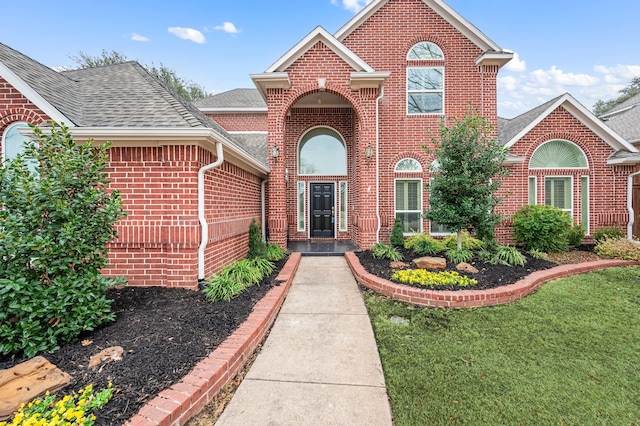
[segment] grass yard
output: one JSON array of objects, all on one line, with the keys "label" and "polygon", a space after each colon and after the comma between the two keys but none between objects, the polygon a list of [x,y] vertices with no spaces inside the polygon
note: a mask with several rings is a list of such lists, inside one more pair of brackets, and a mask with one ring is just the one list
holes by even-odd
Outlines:
[{"label": "grass yard", "polygon": [[485,425],[640,425],[640,267],[608,269],[556,281],[543,286],[534,294],[516,303],[496,307],[461,310],[414,307],[369,292],[365,297],[377,339],[396,426],[454,424]]}]

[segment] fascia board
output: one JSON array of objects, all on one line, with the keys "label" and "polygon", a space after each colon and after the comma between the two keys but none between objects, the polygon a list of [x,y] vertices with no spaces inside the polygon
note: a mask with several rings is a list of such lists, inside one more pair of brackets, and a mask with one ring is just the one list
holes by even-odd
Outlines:
[{"label": "fascia board", "polygon": [[326,45],[355,70],[360,71],[372,72],[375,70],[323,28],[318,26],[315,30],[310,33],[264,72],[269,73],[283,72],[320,40]]},{"label": "fascia board", "polygon": [[229,113],[229,114],[234,113],[264,113],[268,112],[268,107],[226,107],[228,108],[222,107],[204,107],[198,109],[204,113],[218,113],[222,114]]},{"label": "fascia board", "polygon": [[476,59],[476,65],[478,66],[485,65],[489,66],[496,65],[500,68],[507,64],[514,56],[514,53],[510,52],[485,52]]},{"label": "fascia board", "polygon": [[59,123],[63,123],[68,127],[75,127],[75,124],[46,100],[20,77],[7,67],[4,63],[0,62],[0,76],[30,101],[45,113],[50,119]]},{"label": "fascia board", "polygon": [[386,81],[390,76],[390,72],[355,72],[350,74],[350,85],[353,90],[358,90],[364,88],[378,88],[384,85]]},{"label": "fascia board", "polygon": [[510,148],[535,127],[554,110],[561,106],[565,108],[570,113],[601,138],[616,151],[622,149],[632,152],[639,152],[637,148],[631,145],[620,136],[598,119],[594,115],[578,102],[570,95],[567,93],[550,106],[526,127],[510,140],[505,146]]},{"label": "fascia board", "polygon": [[262,176],[266,176],[270,169],[235,147],[232,141],[212,129],[206,128],[127,128],[101,127],[95,128],[85,127],[69,129],[74,138],[85,140],[90,139],[98,143],[112,142],[114,146],[158,146],[196,144],[215,153],[215,143],[222,143],[227,154],[224,158],[236,160],[230,162],[257,172]]}]

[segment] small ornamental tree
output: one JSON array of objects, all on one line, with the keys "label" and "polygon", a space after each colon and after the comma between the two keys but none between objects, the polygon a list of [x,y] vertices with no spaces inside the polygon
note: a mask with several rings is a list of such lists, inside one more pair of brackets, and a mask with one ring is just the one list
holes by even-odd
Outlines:
[{"label": "small ornamental tree", "polygon": [[[0,353],[31,357],[40,352],[50,352],[58,348],[59,343],[74,340],[83,330],[91,330],[103,323],[114,319],[110,301],[106,299],[106,288],[111,285],[125,283],[122,279],[104,277],[99,272],[108,262],[106,245],[117,236],[114,226],[124,213],[118,191],[109,191],[106,172],[108,143],[94,148],[89,140],[80,146],[75,144],[67,128],[52,122],[49,133],[33,126],[34,140],[26,143],[25,153],[12,160],[7,161],[0,170],[0,278]],[[28,163],[36,163],[35,171],[29,171]]]},{"label": "small ornamental tree", "polygon": [[493,239],[494,229],[501,219],[494,209],[500,200],[496,195],[502,180],[507,175],[507,169],[503,165],[507,151],[491,134],[492,128],[487,124],[486,120],[475,113],[470,113],[461,119],[454,119],[453,125],[448,127],[442,122],[440,128],[440,140],[432,138],[435,150],[425,148],[427,152],[435,154],[436,161],[432,171],[432,180],[430,184],[430,208],[425,213],[425,218],[444,226],[457,235],[457,246],[459,250],[462,246],[462,231],[467,230],[476,234],[479,238],[487,240]]}]

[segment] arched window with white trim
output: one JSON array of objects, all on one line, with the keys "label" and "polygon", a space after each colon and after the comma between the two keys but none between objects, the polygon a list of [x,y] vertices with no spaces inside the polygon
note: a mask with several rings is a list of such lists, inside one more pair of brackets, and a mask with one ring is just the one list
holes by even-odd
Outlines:
[{"label": "arched window with white trim", "polygon": [[[444,114],[444,55],[442,49],[437,45],[431,42],[421,42],[414,45],[409,51],[407,55],[407,60],[409,63],[407,67],[407,114],[411,115],[424,114]],[[427,63],[419,63],[423,61],[430,61]]]},{"label": "arched window with white trim", "polygon": [[25,143],[29,139],[20,133],[20,129],[28,128],[28,124],[23,122],[18,122],[10,125],[5,129],[2,140],[2,156],[3,162],[9,159],[13,159],[25,151]]},{"label": "arched window with white trim", "polygon": [[[588,160],[582,149],[574,143],[566,140],[556,139],[545,142],[536,149],[532,155],[529,164],[529,170],[536,175],[530,175],[528,182],[528,198],[531,205],[542,201],[545,205],[553,206],[567,212],[572,218],[579,220],[574,214],[574,206],[579,199],[580,211],[579,219],[589,234],[589,191]],[[536,195],[541,188],[543,195],[540,199]],[[538,185],[543,185],[539,189]]]}]

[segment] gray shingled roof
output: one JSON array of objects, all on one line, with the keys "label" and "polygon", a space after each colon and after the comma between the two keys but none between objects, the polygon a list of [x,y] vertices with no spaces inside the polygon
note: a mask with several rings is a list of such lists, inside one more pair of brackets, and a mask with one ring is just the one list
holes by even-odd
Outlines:
[{"label": "gray shingled roof", "polygon": [[254,88],[240,88],[217,94],[194,102],[195,106],[202,109],[211,108],[231,109],[244,108],[266,108],[267,106],[259,91]]},{"label": "gray shingled roof", "polygon": [[512,140],[518,134],[532,123],[554,103],[564,95],[561,95],[539,106],[512,119],[498,118],[498,138],[501,144],[505,144]]},{"label": "gray shingled roof", "polygon": [[140,128],[160,127],[175,128],[209,128],[228,140],[227,145],[267,167],[266,150],[263,154],[254,146],[255,142],[250,140],[236,139],[192,104],[184,99],[147,72],[142,66],[135,62],[130,62],[114,65],[69,71],[57,72],[0,43],[0,61],[55,108],[79,127],[117,127]]},{"label": "gray shingled roof", "polygon": [[605,122],[608,126],[628,141],[633,143],[640,141],[640,93],[607,112],[607,115],[618,112],[620,113],[610,116]]},{"label": "gray shingled roof", "polygon": [[268,165],[268,137],[267,133],[233,133],[231,136],[236,143],[250,153],[264,165]]},{"label": "gray shingled roof", "polygon": [[0,61],[15,74],[32,88],[50,104],[76,125],[81,124],[82,108],[80,100],[80,92],[77,82],[62,74],[57,72],[50,68],[1,43],[0,44]]}]

